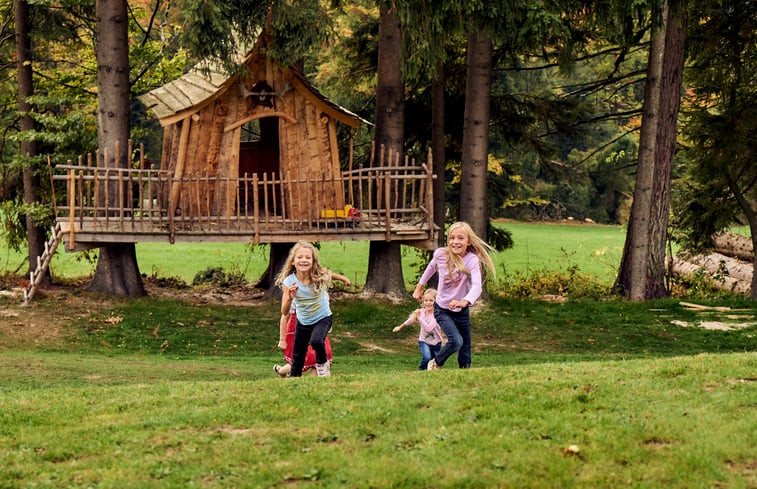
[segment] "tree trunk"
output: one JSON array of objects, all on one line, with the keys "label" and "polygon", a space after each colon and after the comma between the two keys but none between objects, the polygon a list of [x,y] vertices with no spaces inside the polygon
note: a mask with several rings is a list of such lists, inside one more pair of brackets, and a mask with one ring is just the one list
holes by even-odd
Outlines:
[{"label": "tree trunk", "polygon": [[644,300],[664,297],[668,295],[665,285],[665,248],[667,232],[672,164],[675,149],[677,120],[684,56],[684,44],[686,28],[686,0],[671,0],[663,2],[662,21],[654,25],[645,86],[639,156],[634,196],[623,255],[616,284],[617,290],[624,296],[632,300]]},{"label": "tree trunk", "polygon": [[[396,7],[393,5],[389,8],[381,6],[379,22],[378,73],[376,99],[376,121],[375,138],[377,155],[383,149],[388,154],[403,155],[404,127],[404,106],[405,98],[401,67],[402,51],[400,22]],[[369,247],[369,260],[365,288],[366,293],[382,293],[397,296],[403,296],[407,294],[404,283],[401,258],[401,247],[399,243],[391,242],[371,241]],[[377,165],[381,158],[374,156],[374,161]]]},{"label": "tree trunk", "polygon": [[370,280],[367,279],[364,289],[364,294],[384,294],[402,299],[407,298],[407,291],[404,282],[401,258],[401,245],[397,242],[372,241],[370,247],[371,255],[377,258],[373,260],[369,260],[367,276]]},{"label": "tree trunk", "polygon": [[[136,254],[134,244],[114,244],[100,248],[98,261],[94,275],[86,290],[114,296],[125,297],[135,297],[145,295],[143,283],[137,265]],[[141,294],[134,293],[141,290]]]},{"label": "tree trunk", "polygon": [[[755,209],[757,202],[747,197],[741,190],[737,183],[737,179],[732,175],[730,167],[726,171],[729,187],[738,203],[740,208],[748,220],[752,242],[753,255],[752,259],[754,271],[757,271],[757,257],[754,256],[754,251],[757,250],[757,213]],[[757,273],[753,273],[751,289],[750,299],[757,300]]]},{"label": "tree trunk", "polygon": [[469,33],[467,51],[467,69],[464,118],[462,164],[459,218],[470,225],[476,234],[485,239],[488,219],[487,178],[488,174],[488,144],[492,67],[492,43],[490,37],[481,30],[473,30]]},{"label": "tree trunk", "polygon": [[[757,260],[753,261],[753,271],[752,276],[751,287],[750,300],[757,300]],[[757,234],[754,234],[753,230],[753,245],[757,247]]]},{"label": "tree trunk", "polygon": [[[14,4],[15,38],[18,78],[18,98],[20,117],[20,132],[35,130],[35,123],[31,116],[32,108],[26,100],[34,94],[29,17],[29,6],[26,0],[17,0]],[[25,204],[30,205],[38,203],[38,190],[40,182],[35,173],[33,160],[38,154],[36,141],[21,140],[19,150],[20,155],[28,159],[24,166],[22,174],[23,190],[23,199]],[[29,267],[27,274],[37,268],[37,258],[43,254],[46,237],[46,232],[44,227],[35,224],[31,213],[27,213],[25,217],[27,236]],[[49,268],[42,279],[43,284],[50,284]]]},{"label": "tree trunk", "polygon": [[294,243],[271,243],[270,246],[268,267],[261,276],[256,285],[256,287],[264,290],[266,296],[280,300],[281,298],[281,289],[275,285],[276,277],[284,265],[291,249]]},{"label": "tree trunk", "polygon": [[445,112],[445,72],[443,64],[440,60],[437,64],[432,82],[432,156],[433,166],[432,170],[436,177],[433,183],[434,217],[434,223],[440,229],[437,238],[437,246],[444,246],[446,242],[445,233],[445,221],[446,209],[445,186],[446,153],[445,148],[445,126],[444,122]]},{"label": "tree trunk", "polygon": [[[96,21],[97,41],[96,46],[98,93],[98,145],[103,155],[108,154],[108,161],[98,161],[98,165],[126,168],[128,159],[126,152],[129,136],[130,120],[128,30],[127,4],[125,0],[96,0]],[[97,266],[92,280],[88,286],[88,290],[110,295],[130,297],[138,297],[146,294],[137,263],[135,245],[130,244],[110,244],[100,248]],[[114,190],[108,193],[113,197],[117,196],[118,192]]]}]

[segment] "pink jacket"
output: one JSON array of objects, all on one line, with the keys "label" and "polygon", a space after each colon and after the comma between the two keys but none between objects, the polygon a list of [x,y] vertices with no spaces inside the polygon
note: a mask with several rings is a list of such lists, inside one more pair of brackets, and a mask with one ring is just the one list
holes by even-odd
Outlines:
[{"label": "pink jacket", "polygon": [[434,317],[433,312],[428,313],[422,308],[413,312],[403,324],[408,326],[417,320],[419,322],[420,326],[419,340],[430,345],[435,345],[442,342],[442,338],[441,329]]},{"label": "pink jacket", "polygon": [[[451,300],[466,300],[471,305],[477,300],[482,291],[482,279],[479,259],[474,253],[468,252],[462,259],[464,265],[470,272],[470,276],[466,274],[448,266],[446,254],[446,248],[439,248],[434,251],[432,259],[427,266],[419,282],[421,285],[425,285],[434,274],[438,272],[438,282],[436,302],[439,306],[445,309],[450,309],[449,304]],[[460,308],[451,310],[460,311]]]}]

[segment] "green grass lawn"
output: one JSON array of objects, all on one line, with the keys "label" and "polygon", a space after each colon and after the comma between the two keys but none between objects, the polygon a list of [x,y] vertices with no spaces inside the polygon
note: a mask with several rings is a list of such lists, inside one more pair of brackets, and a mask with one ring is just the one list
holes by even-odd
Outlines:
[{"label": "green grass lawn", "polygon": [[[621,258],[626,229],[619,226],[506,222],[497,224],[511,231],[515,242],[513,249],[494,254],[498,273],[527,275],[535,270],[564,270],[574,266],[580,271],[597,277],[603,283],[612,284]],[[141,273],[161,277],[176,277],[191,284],[195,274],[212,267],[219,267],[229,272],[243,273],[251,282],[257,281],[268,264],[268,249],[264,246],[252,247],[237,243],[199,243],[193,244],[137,243],[136,248]],[[345,275],[359,287],[364,284],[368,263],[368,242],[348,242],[326,242],[321,244],[321,261],[329,268]],[[53,276],[62,280],[89,276],[94,272],[95,262],[84,253],[66,253],[59,249],[50,266]],[[413,286],[427,259],[413,247],[403,247],[404,278],[409,288]],[[0,247],[0,271],[26,270],[23,254]]]},{"label": "green grass lawn", "polygon": [[[473,309],[473,369],[457,370],[455,356],[439,371],[418,372],[417,328],[391,333],[417,304],[370,300],[353,293],[332,294],[334,367],[332,378],[279,379],[271,365],[283,362],[277,349],[278,302],[190,303],[157,295],[131,300],[102,297],[71,287],[43,291],[28,307],[21,307],[19,297],[0,294],[0,488],[343,488],[615,488],[757,488],[757,308],[751,300],[723,295],[700,303],[720,308],[693,312],[674,299],[636,303],[608,298],[551,303],[494,294]],[[624,237],[619,227],[506,223],[516,239],[516,247],[495,257],[502,276],[574,269],[599,276],[619,259]],[[265,266],[266,256],[241,245],[137,245],[142,272],[190,281],[196,272],[213,265],[257,275]],[[365,242],[323,245],[323,262],[336,271],[361,277],[368,258]],[[404,256],[408,282],[417,270],[417,256]],[[73,278],[90,265],[70,261]],[[76,255],[57,255],[58,267]],[[704,329],[703,324],[718,324],[730,330]]]},{"label": "green grass lawn", "polygon": [[[693,312],[672,299],[646,303],[579,301],[556,304],[495,298],[474,314],[473,369],[458,370],[453,356],[442,371],[418,372],[417,332],[391,333],[391,327],[404,319],[413,304],[390,304],[349,297],[334,302],[334,365],[332,378],[279,379],[270,368],[282,359],[275,349],[277,305],[265,303],[248,306],[194,305],[158,297],[90,303],[77,290],[44,295],[23,310],[8,298],[0,298],[0,309],[14,329],[52,313],[58,316],[59,335],[11,347],[0,338],[0,368],[4,375],[0,397],[0,488],[124,487],[128,488],[347,487],[539,488],[546,487],[753,488],[757,483],[757,422],[757,348],[754,304],[741,299],[718,302],[731,311]],[[735,326],[751,320],[752,325],[724,332],[678,325],[717,320]]]},{"label": "green grass lawn", "polygon": [[[540,488],[547,487],[752,488],[757,484],[754,413],[757,360],[754,354],[721,354],[687,357],[567,363],[563,362],[428,372],[399,371],[380,362],[365,362],[343,357],[333,378],[276,379],[257,375],[268,364],[255,358],[223,361],[125,357],[90,358],[73,355],[59,360],[55,355],[15,357],[20,363],[48,367],[79,365],[78,371],[67,370],[69,383],[4,389],[0,397],[2,408],[0,487],[228,488],[251,487],[343,487]],[[131,370],[132,376],[119,378],[119,372]]]}]

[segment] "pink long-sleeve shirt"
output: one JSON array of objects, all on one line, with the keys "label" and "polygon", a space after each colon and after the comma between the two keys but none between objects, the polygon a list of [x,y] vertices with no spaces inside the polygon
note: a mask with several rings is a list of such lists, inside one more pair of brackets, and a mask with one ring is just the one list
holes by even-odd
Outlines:
[{"label": "pink long-sleeve shirt", "polygon": [[422,341],[432,346],[441,343],[443,340],[440,327],[433,315],[433,311],[429,312],[422,308],[413,312],[403,324],[407,326],[411,324],[417,320],[420,325],[419,341]]},{"label": "pink long-sleeve shirt", "polygon": [[477,300],[482,291],[482,278],[479,259],[475,253],[468,252],[462,259],[464,265],[470,272],[470,276],[456,269],[453,265],[447,263],[446,248],[439,248],[434,251],[432,259],[427,266],[419,282],[421,285],[425,285],[434,273],[438,273],[438,282],[436,302],[440,307],[458,312],[461,308],[450,309],[449,304],[451,300],[465,300],[471,305]]}]

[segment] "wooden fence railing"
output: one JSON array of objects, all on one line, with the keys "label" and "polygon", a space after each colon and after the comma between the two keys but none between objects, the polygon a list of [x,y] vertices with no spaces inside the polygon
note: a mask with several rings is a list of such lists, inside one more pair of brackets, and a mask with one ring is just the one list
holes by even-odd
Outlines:
[{"label": "wooden fence railing", "polygon": [[172,172],[159,169],[123,168],[107,168],[71,163],[55,166],[54,181],[65,181],[65,198],[55,204],[59,222],[67,222],[70,232],[79,231],[130,233],[169,233],[172,242],[176,233],[189,232],[212,235],[246,233],[258,237],[273,232],[318,232],[337,229],[339,233],[382,230],[388,236],[401,227],[433,230],[432,171],[425,165],[406,160],[404,164],[353,169],[334,176],[323,174],[309,174],[298,177],[266,173],[231,178],[194,174],[175,178]]}]

